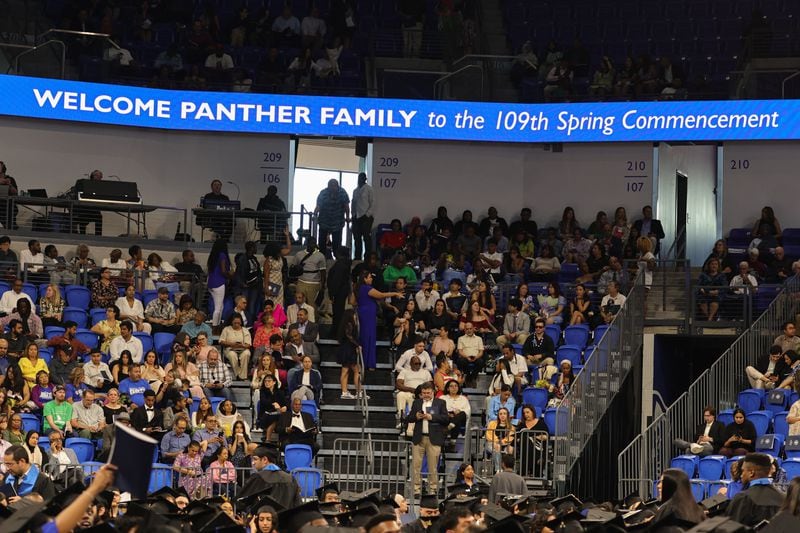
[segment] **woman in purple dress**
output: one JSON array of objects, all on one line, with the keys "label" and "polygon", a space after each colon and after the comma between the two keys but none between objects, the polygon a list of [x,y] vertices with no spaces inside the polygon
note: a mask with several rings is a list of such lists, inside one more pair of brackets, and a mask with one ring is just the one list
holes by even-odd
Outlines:
[{"label": "woman in purple dress", "polygon": [[372,286],[373,280],[373,273],[365,270],[360,275],[355,292],[356,296],[359,325],[359,339],[363,355],[365,368],[373,371],[376,367],[377,315],[379,300],[395,297],[401,298],[405,295],[400,292],[380,292]]}]

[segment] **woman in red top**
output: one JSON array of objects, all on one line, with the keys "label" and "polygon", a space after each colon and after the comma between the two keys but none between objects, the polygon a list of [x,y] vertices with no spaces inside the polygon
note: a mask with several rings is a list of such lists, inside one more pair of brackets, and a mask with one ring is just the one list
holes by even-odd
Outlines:
[{"label": "woman in red top", "polygon": [[497,331],[488,319],[478,300],[472,300],[468,308],[459,316],[459,328],[463,333],[466,323],[471,322],[475,328],[475,332],[479,334],[495,332]]},{"label": "woman in red top", "polygon": [[390,224],[391,230],[382,234],[379,243],[382,257],[390,257],[397,251],[402,250],[405,246],[407,237],[402,228],[402,222],[398,219],[393,219]]}]

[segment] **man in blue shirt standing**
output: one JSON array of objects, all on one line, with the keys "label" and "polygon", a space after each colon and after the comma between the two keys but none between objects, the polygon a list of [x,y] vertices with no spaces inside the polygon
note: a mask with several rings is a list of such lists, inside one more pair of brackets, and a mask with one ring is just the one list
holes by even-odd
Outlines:
[{"label": "man in blue shirt standing", "polygon": [[178,415],[175,420],[172,431],[165,434],[161,442],[161,462],[168,464],[173,463],[178,454],[182,453],[191,441],[191,437],[186,431],[188,425],[188,421],[184,415]]},{"label": "man in blue shirt standing", "polygon": [[[350,212],[349,196],[339,185],[338,180],[332,179],[328,181],[328,186],[319,193],[314,213],[318,216],[319,238],[318,242],[321,250],[328,259],[332,259],[332,250],[338,250],[342,242],[342,231]],[[328,247],[328,237],[331,238],[331,248]]]}]

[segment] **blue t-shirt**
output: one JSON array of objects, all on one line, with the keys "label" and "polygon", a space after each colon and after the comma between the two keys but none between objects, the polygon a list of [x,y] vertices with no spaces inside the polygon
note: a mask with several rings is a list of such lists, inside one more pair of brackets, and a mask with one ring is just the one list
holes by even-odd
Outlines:
[{"label": "blue t-shirt", "polygon": [[214,268],[209,271],[207,282],[208,288],[216,288],[225,284],[226,279],[222,272],[221,265],[224,263],[230,270],[230,261],[228,255],[222,252],[220,252],[217,262]]},{"label": "blue t-shirt", "polygon": [[83,391],[89,389],[85,384],[81,384],[76,387],[69,382],[65,387],[66,396],[67,402],[71,397],[74,403],[80,402],[82,399]]},{"label": "blue t-shirt", "polygon": [[129,378],[127,378],[120,382],[119,389],[120,394],[127,394],[132,402],[138,406],[144,405],[144,392],[148,390],[152,390],[147,380],[141,379],[134,381]]}]

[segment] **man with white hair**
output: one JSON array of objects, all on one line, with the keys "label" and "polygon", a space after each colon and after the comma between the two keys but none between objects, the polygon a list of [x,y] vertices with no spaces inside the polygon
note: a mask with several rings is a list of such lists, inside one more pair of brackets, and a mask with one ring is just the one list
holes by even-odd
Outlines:
[{"label": "man with white hair", "polygon": [[[750,272],[750,267],[747,261],[741,261],[738,266],[738,274],[733,277],[730,283],[730,287],[744,287],[748,286],[754,288],[758,286],[758,282],[754,276]],[[733,290],[735,294],[744,295],[746,291],[742,288],[737,288]]]}]

